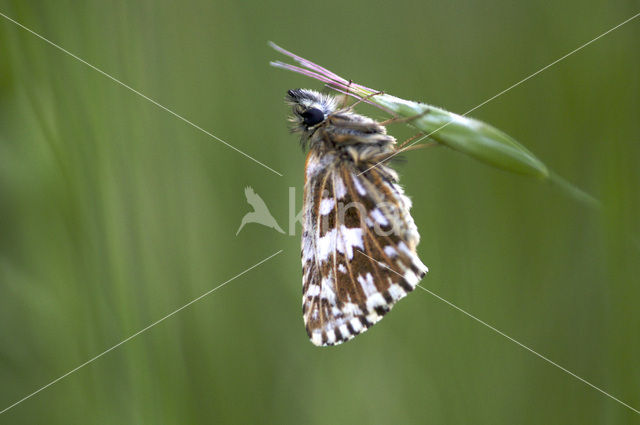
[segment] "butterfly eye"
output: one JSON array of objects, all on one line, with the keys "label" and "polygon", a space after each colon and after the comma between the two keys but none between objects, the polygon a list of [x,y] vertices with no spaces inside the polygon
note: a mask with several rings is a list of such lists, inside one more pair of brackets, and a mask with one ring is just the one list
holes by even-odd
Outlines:
[{"label": "butterfly eye", "polygon": [[323,121],[325,117],[324,118],[324,113],[320,110],[316,108],[309,108],[301,114],[302,118],[303,118],[303,122],[307,127],[311,127]]}]

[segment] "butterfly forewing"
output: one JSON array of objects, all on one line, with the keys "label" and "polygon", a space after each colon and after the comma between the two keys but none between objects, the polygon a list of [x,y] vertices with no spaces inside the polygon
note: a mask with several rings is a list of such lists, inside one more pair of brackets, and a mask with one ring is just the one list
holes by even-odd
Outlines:
[{"label": "butterfly forewing", "polygon": [[396,302],[412,290],[427,270],[414,251],[420,237],[409,213],[410,203],[396,182],[395,173],[385,167],[377,167],[363,173],[351,162],[330,154],[321,156],[310,154],[307,164],[307,179],[305,184],[303,250],[303,313],[307,332],[314,345],[335,345],[350,339],[367,329],[382,318]]}]

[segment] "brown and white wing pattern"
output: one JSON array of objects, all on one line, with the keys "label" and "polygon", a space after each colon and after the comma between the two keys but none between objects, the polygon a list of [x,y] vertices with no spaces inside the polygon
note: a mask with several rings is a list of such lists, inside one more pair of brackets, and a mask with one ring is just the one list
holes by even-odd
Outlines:
[{"label": "brown and white wing pattern", "polygon": [[397,177],[394,171],[385,166],[375,167],[360,175],[353,162],[340,160],[338,156],[330,153],[318,156],[311,153],[307,162],[303,215],[302,261],[303,269],[303,313],[306,330],[313,344],[320,346],[340,344],[363,332],[381,319],[397,301],[413,290],[427,270],[418,257],[415,250],[419,240],[417,229],[409,212],[411,203],[397,183]]}]

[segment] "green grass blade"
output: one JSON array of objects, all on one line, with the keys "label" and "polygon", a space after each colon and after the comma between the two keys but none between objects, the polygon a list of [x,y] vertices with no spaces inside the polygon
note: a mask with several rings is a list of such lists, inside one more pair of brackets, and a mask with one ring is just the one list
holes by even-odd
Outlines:
[{"label": "green grass blade", "polygon": [[481,121],[449,112],[440,108],[421,103],[409,101],[385,94],[381,94],[370,98],[373,102],[403,117],[418,117],[409,123],[424,133],[426,137],[492,166],[512,172],[544,179],[549,178],[549,172],[546,166],[528,150],[508,135],[492,126]]}]

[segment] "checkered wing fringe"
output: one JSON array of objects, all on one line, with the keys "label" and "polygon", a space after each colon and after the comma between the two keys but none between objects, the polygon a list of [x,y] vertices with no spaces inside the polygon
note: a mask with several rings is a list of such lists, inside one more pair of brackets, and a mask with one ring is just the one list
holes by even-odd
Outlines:
[{"label": "checkered wing fringe", "polygon": [[303,314],[307,333],[314,344],[320,346],[340,344],[365,331],[383,317],[396,302],[412,291],[427,271],[415,252],[420,237],[409,211],[411,203],[398,184],[395,172],[384,166],[373,168],[361,175],[351,162],[333,162],[325,156],[326,167],[316,167],[321,171],[308,170],[305,186],[302,253],[303,275]]}]

